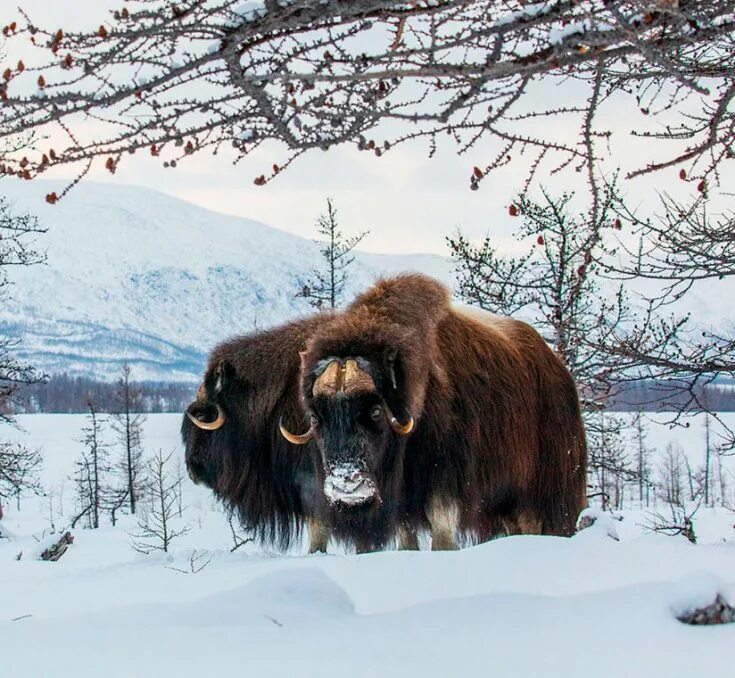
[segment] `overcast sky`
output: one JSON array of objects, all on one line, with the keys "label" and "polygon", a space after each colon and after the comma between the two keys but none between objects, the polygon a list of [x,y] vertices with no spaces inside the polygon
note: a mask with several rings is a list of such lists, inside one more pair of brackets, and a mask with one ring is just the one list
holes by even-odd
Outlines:
[{"label": "overcast sky", "polygon": [[[97,180],[146,186],[218,211],[256,219],[273,226],[308,237],[313,236],[315,219],[324,210],[326,197],[333,197],[345,231],[370,230],[370,235],[360,248],[383,252],[431,252],[447,255],[444,238],[459,228],[470,237],[480,238],[489,232],[499,247],[506,251],[512,246],[511,229],[518,224],[507,215],[507,206],[522,183],[520,168],[508,170],[484,182],[479,191],[469,191],[469,177],[474,165],[484,167],[494,154],[487,142],[460,157],[449,143],[430,161],[425,144],[400,147],[380,158],[346,147],[308,154],[266,187],[255,187],[252,179],[287,157],[285,149],[274,146],[259,151],[235,167],[225,159],[201,154],[181,163],[176,170],[164,169],[157,160],[141,155],[126,158],[113,178],[101,167],[91,174]],[[70,27],[95,26],[108,17],[107,8],[120,6],[120,0],[76,0],[67,3],[56,0],[17,0],[38,24]],[[653,182],[640,181],[633,191],[639,200],[670,179],[660,176]],[[10,63],[18,55],[8,52]]]}]

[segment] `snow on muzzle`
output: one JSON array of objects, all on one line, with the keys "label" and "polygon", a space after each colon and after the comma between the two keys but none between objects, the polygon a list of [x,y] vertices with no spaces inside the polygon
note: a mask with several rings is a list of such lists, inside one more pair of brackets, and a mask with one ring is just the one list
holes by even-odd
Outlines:
[{"label": "snow on muzzle", "polygon": [[324,483],[324,492],[330,503],[351,507],[359,506],[372,501],[377,495],[375,483],[366,474],[364,470],[352,463],[341,463],[331,467]]}]

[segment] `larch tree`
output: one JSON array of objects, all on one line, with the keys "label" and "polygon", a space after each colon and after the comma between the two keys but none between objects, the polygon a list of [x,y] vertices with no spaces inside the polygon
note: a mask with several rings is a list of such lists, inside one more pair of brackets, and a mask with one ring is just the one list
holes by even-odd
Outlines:
[{"label": "larch tree", "polygon": [[13,497],[16,503],[16,508],[20,511],[20,501],[24,492],[30,492],[37,495],[43,492],[39,477],[40,471],[43,465],[43,458],[39,450],[18,443],[3,441],[0,445],[0,517],[2,517],[2,502]]},{"label": "larch tree", "polygon": [[[5,199],[0,196],[0,302],[7,300],[12,286],[9,271],[14,268],[32,266],[44,262],[45,255],[36,248],[36,238],[46,231],[32,215],[15,213]],[[22,444],[0,440],[0,514],[3,500],[13,496],[18,503],[23,492],[29,491],[38,494],[41,490],[38,473],[42,464],[41,453]],[[20,337],[3,333],[0,337],[0,422],[13,425],[15,420],[13,414],[20,403],[23,387],[44,381],[43,375],[17,357],[15,351],[19,344]]]},{"label": "larch tree", "polygon": [[635,413],[632,425],[634,433],[635,466],[638,486],[638,499],[640,506],[649,506],[650,500],[650,491],[652,483],[650,458],[651,454],[647,440],[647,431],[642,410],[638,408]]},{"label": "larch tree", "polygon": [[189,532],[188,526],[182,525],[175,519],[183,513],[178,501],[181,488],[180,480],[171,476],[170,465],[173,452],[165,456],[160,449],[157,454],[148,461],[147,468],[150,504],[138,516],[138,532],[132,535],[132,545],[135,550],[145,554],[155,551],[168,552],[173,541]]},{"label": "larch tree", "polygon": [[117,465],[117,469],[122,477],[124,484],[124,491],[129,509],[131,514],[135,514],[137,502],[143,491],[143,468],[142,428],[146,418],[141,391],[131,380],[131,368],[126,362],[121,368],[115,391],[116,406],[111,418],[111,426],[117,435],[119,443],[123,450],[123,454]]},{"label": "larch tree", "polygon": [[663,459],[660,464],[658,471],[658,485],[659,495],[662,500],[668,504],[676,506],[681,506],[684,502],[684,487],[685,465],[684,455],[680,446],[671,443],[666,446]]},{"label": "larch tree", "polygon": [[72,522],[72,528],[82,518],[86,518],[87,526],[93,529],[99,528],[101,515],[106,506],[109,499],[109,487],[107,483],[107,475],[110,471],[109,462],[109,446],[103,440],[101,419],[94,403],[90,401],[88,405],[88,422],[82,430],[83,435],[81,441],[83,448],[79,458],[75,463],[75,473],[74,477],[77,493],[78,512]]},{"label": "larch tree", "polygon": [[[38,236],[46,232],[35,217],[22,213],[16,214],[5,199],[0,196],[0,301],[7,300],[12,286],[9,271],[14,268],[31,266],[41,264],[45,259],[45,254],[37,249],[36,241]],[[21,386],[42,382],[45,377],[31,366],[24,363],[15,356],[14,349],[19,345],[19,338],[15,336],[1,335],[0,340],[0,421],[13,422],[12,409]]]},{"label": "larch tree", "polygon": [[634,479],[636,474],[626,453],[622,433],[625,422],[606,412],[612,398],[622,398],[627,385],[638,381],[641,356],[625,350],[628,345],[645,346],[661,355],[671,350],[686,319],[665,320],[659,317],[660,299],[633,304],[623,284],[605,279],[606,260],[615,254],[608,236],[623,227],[615,210],[618,199],[614,183],[606,186],[600,200],[594,199],[588,210],[579,212],[572,208],[573,195],[568,193],[557,199],[544,191],[540,202],[524,194],[510,207],[510,213],[522,220],[515,234],[526,253],[506,257],[499,255],[490,237],[475,245],[460,233],[448,239],[457,274],[457,290],[463,301],[503,315],[520,314],[533,323],[569,370],[579,390],[588,436],[590,481],[594,488],[592,494],[602,497],[603,506],[608,504],[611,489]]},{"label": "larch tree", "polygon": [[[705,183],[700,181],[698,198],[687,202],[663,194],[661,200],[661,208],[658,214],[641,217],[619,202],[617,209],[619,216],[638,237],[636,249],[621,241],[617,246],[621,256],[616,264],[607,262],[611,271],[623,279],[651,281],[662,288],[662,294],[671,299],[680,299],[704,281],[711,281],[714,285],[735,277],[735,212],[732,208],[731,195],[724,196],[726,201],[720,209],[714,209]],[[647,342],[619,347],[639,364],[643,376],[657,382],[660,393],[659,400],[666,408],[677,412],[704,411],[718,421],[722,434],[716,445],[727,453],[735,450],[735,433],[717,413],[716,383],[718,379],[735,376],[735,335],[730,328],[713,328],[712,322],[704,322],[697,333],[692,333],[678,342],[675,351],[658,352]],[[706,490],[709,498],[710,483],[708,462]],[[687,174],[682,171],[681,180],[688,180]]]},{"label": "larch tree", "polygon": [[[61,131],[64,138],[53,147],[39,142],[35,150],[5,158],[0,171],[27,179],[60,165],[78,165],[80,177],[95,160],[114,173],[129,153],[142,151],[171,168],[204,150],[240,160],[271,139],[281,144],[283,156],[254,178],[256,184],[266,183],[306,152],[349,144],[378,157],[405,143],[423,139],[430,154],[445,140],[464,154],[483,138],[493,141],[485,163],[468,173],[473,189],[495,170],[524,162],[529,179],[565,167],[595,171],[594,139],[626,139],[624,151],[610,151],[622,160],[632,157],[629,146],[636,141],[648,151],[645,160],[626,169],[629,177],[683,166],[691,177],[716,180],[719,166],[733,155],[735,78],[731,55],[735,46],[735,0],[692,1],[684,0],[561,0],[534,4],[519,0],[362,0],[340,0],[246,3],[236,0],[133,0],[101,19],[95,30],[81,31],[70,25],[50,26],[22,11],[2,29],[11,54],[30,49],[27,59],[8,59],[0,84],[0,140]],[[83,135],[79,122],[94,120],[94,135]],[[557,134],[561,125],[571,130],[566,139]],[[62,197],[51,192],[49,203]]]},{"label": "larch tree", "polygon": [[354,236],[346,236],[340,228],[336,210],[331,199],[327,199],[327,212],[319,217],[316,226],[317,231],[321,238],[317,241],[323,261],[323,266],[313,270],[306,280],[300,283],[300,289],[296,296],[307,299],[312,306],[318,309],[336,309],[342,301],[348,277],[348,269],[354,261],[353,249],[361,242],[368,232],[364,231]]}]

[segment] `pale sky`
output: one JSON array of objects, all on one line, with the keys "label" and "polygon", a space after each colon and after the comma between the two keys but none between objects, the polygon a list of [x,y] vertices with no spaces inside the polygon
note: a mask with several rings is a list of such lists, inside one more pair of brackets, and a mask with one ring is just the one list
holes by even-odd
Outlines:
[{"label": "pale sky", "polygon": [[[480,239],[489,232],[502,250],[512,249],[511,230],[519,224],[507,215],[507,207],[523,182],[523,170],[520,165],[488,178],[477,192],[469,191],[469,179],[473,166],[485,167],[494,154],[488,141],[460,157],[452,144],[441,147],[434,158],[429,160],[425,143],[396,148],[380,158],[346,147],[314,152],[302,158],[264,188],[254,186],[252,179],[288,157],[285,149],[274,146],[260,150],[235,167],[226,158],[200,154],[181,162],[176,170],[164,169],[158,160],[140,154],[125,159],[114,178],[100,166],[91,175],[95,180],[146,186],[214,210],[255,219],[275,227],[312,238],[316,218],[324,210],[326,197],[332,197],[340,214],[340,223],[347,232],[370,230],[360,249],[381,252],[430,252],[446,255],[445,237],[460,228],[468,237]],[[121,0],[17,0],[36,22],[52,27],[96,26],[107,18],[107,7],[119,8]],[[672,175],[637,181],[630,189],[639,203],[653,195],[655,189],[674,184]],[[569,172],[563,179],[555,181],[557,187],[570,188],[580,177]],[[640,149],[617,159],[634,165]],[[11,63],[17,58],[10,43],[7,57]],[[625,111],[613,123],[625,127]],[[61,174],[47,174],[48,178],[72,175],[68,169]],[[575,133],[560,128],[560,136]]]}]

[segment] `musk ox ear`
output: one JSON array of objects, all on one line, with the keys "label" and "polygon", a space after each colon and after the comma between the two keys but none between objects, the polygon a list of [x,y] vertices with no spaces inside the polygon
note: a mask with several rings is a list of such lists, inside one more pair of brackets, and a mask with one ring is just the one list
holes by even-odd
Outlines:
[{"label": "musk ox ear", "polygon": [[397,349],[392,348],[388,348],[384,350],[383,359],[383,364],[384,370],[388,377],[389,382],[393,390],[397,390],[396,369],[396,364],[398,357],[398,353]]},{"label": "musk ox ear", "polygon": [[[394,432],[401,437],[411,433],[414,427],[414,419],[407,407],[405,388],[406,388],[404,367],[398,349],[388,348],[383,351],[383,367],[386,387],[383,391],[384,405],[388,421]],[[399,413],[400,420],[394,416],[394,412]]]},{"label": "musk ox ear", "polygon": [[208,399],[215,400],[232,381],[234,377],[234,369],[227,360],[222,359],[215,364],[213,368],[209,370],[204,382],[204,387]]}]

